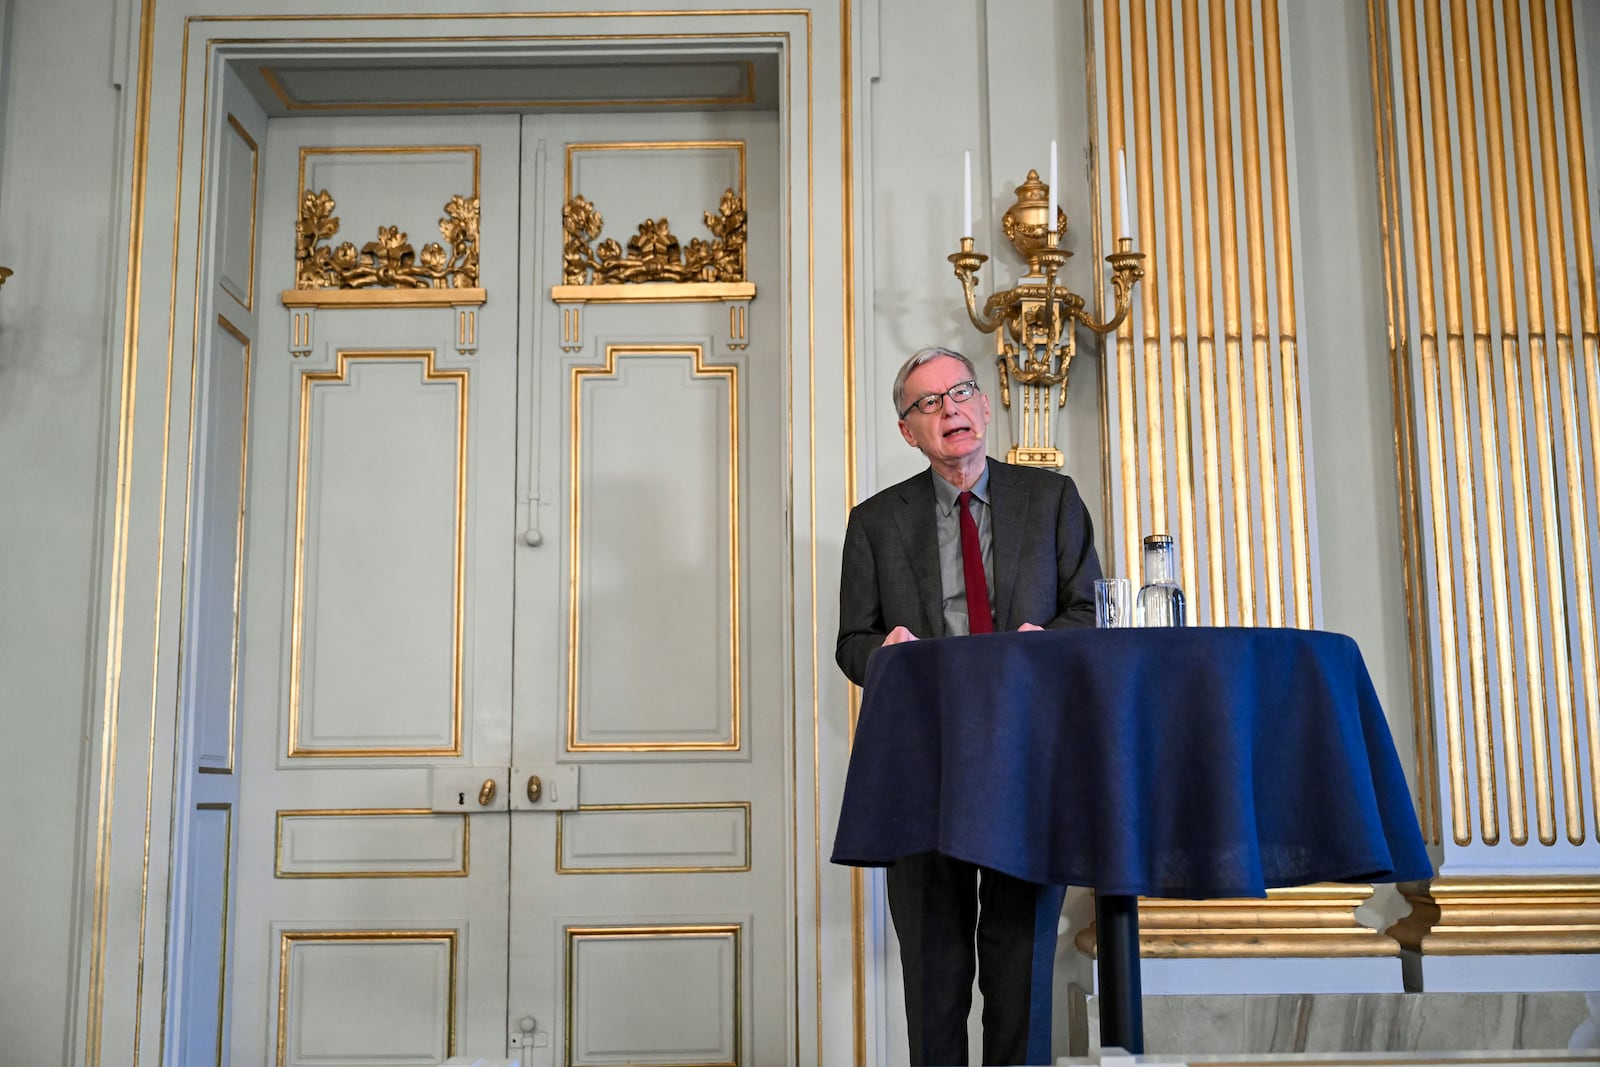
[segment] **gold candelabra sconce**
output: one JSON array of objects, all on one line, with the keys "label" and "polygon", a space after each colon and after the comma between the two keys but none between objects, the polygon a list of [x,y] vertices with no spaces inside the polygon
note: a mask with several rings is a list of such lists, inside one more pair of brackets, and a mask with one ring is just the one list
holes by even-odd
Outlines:
[{"label": "gold candelabra sconce", "polygon": [[[1114,314],[1104,322],[1096,321],[1085,309],[1085,298],[1056,283],[1070,252],[1060,247],[1068,219],[1051,194],[1055,177],[1055,146],[1052,142],[1051,185],[1044,183],[1034,169],[1016,190],[1016,200],[1002,217],[1002,231],[1030,268],[1011,288],[992,293],[978,309],[977,273],[989,257],[975,250],[970,210],[970,154],[968,160],[966,224],[959,251],[947,257],[961,283],[968,315],[976,329],[997,335],[997,361],[1002,404],[1013,411],[1012,385],[1018,386],[1018,431],[1007,462],[1044,467],[1062,467],[1065,456],[1053,444],[1051,391],[1060,390],[1054,407],[1064,407],[1071,364],[1075,354],[1077,325],[1105,335],[1123,323],[1131,308],[1133,286],[1144,276],[1144,254],[1133,251],[1131,237],[1121,236],[1107,258],[1115,295]],[[1121,202],[1126,213],[1125,182]]]}]

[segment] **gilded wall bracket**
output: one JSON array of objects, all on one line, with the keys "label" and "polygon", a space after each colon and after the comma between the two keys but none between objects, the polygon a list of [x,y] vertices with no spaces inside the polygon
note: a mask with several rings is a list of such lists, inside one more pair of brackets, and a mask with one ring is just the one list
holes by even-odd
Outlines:
[{"label": "gilded wall bracket", "polygon": [[730,188],[723,193],[717,212],[704,212],[704,223],[713,240],[692,238],[685,248],[666,217],[644,219],[625,247],[612,238],[599,240],[605,222],[597,207],[580,195],[563,205],[563,284],[552,287],[551,297],[561,310],[561,347],[570,353],[583,349],[582,309],[585,304],[609,303],[628,304],[702,302],[720,301],[728,305],[729,323],[727,347],[737,352],[748,346],[748,308],[755,295],[755,285],[747,280],[745,259],[747,216],[743,200]]},{"label": "gilded wall bracket", "polygon": [[327,190],[304,192],[296,228],[296,288],[282,291],[282,302],[290,313],[290,351],[293,356],[309,355],[313,347],[315,310],[341,308],[454,308],[454,344],[459,355],[474,355],[477,347],[476,311],[487,299],[479,277],[479,198],[452,195],[437,226],[447,245],[432,241],[417,251],[397,225],[379,226],[376,238],[358,249],[352,241],[331,245],[341,222],[334,214],[335,202]]},{"label": "gilded wall bracket", "polygon": [[[1106,322],[1097,322],[1086,312],[1084,298],[1056,282],[1070,252],[1059,246],[1068,224],[1065,212],[1051,206],[1049,188],[1032,169],[1015,191],[1017,199],[1002,218],[1003,233],[1029,265],[1029,272],[1011,288],[993,293],[978,309],[977,273],[989,257],[976,251],[973,236],[962,236],[959,250],[947,257],[960,283],[969,319],[978,330],[996,335],[996,355],[1002,404],[1016,413],[1019,424],[1007,462],[1046,467],[1062,467],[1065,456],[1052,444],[1051,407],[1064,407],[1071,363],[1076,353],[1076,327],[1103,334],[1116,330],[1130,312],[1133,287],[1144,276],[1143,254],[1133,251],[1129,237],[1118,238],[1116,250],[1106,257],[1115,296],[1114,313]],[[1012,383],[1019,387],[1020,400],[1013,406]],[[1059,390],[1058,402],[1051,404],[1051,390]]]}]

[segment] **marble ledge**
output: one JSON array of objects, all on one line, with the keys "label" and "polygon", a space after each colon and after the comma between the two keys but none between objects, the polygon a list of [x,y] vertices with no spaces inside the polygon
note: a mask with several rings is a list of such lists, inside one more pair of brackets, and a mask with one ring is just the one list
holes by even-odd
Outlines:
[{"label": "marble ledge", "polygon": [[[1283,1055],[1426,1054],[1471,1054],[1542,1050],[1567,1050],[1580,1056],[1562,1061],[1600,1063],[1600,993],[1553,992],[1549,993],[1440,993],[1144,996],[1143,1007],[1146,1053],[1186,1057]],[[1068,988],[1072,1056],[1098,1056],[1098,999],[1075,985]]]}]

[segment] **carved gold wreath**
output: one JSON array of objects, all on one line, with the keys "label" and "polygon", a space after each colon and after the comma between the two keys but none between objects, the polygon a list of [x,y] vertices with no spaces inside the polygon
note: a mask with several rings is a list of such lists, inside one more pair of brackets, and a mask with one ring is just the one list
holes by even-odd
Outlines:
[{"label": "carved gold wreath", "polygon": [[379,226],[377,239],[367,242],[359,251],[349,240],[331,248],[326,242],[338,232],[340,220],[332,215],[336,204],[327,191],[304,192],[297,227],[296,256],[296,290],[395,288],[475,288],[479,277],[479,198],[452,195],[439,222],[439,230],[451,247],[448,255],[440,243],[428,243],[418,254],[398,226]]},{"label": "carved gold wreath", "polygon": [[566,285],[589,285],[656,282],[745,282],[745,252],[747,217],[742,199],[729,188],[722,196],[718,213],[705,212],[704,223],[715,239],[709,242],[695,237],[684,250],[665,217],[640,222],[637,235],[629,239],[625,253],[615,238],[592,245],[603,229],[603,218],[595,205],[578,195],[563,207],[564,245],[564,280]]}]

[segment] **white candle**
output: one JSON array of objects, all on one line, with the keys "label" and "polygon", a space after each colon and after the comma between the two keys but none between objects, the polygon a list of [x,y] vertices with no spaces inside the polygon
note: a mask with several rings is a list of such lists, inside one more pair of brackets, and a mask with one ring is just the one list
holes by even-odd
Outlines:
[{"label": "white candle", "polygon": [[966,150],[965,155],[964,182],[964,208],[962,236],[969,237],[973,235],[972,207],[971,152]]},{"label": "white candle", "polygon": [[1050,145],[1050,158],[1047,227],[1047,231],[1055,231],[1058,212],[1057,173],[1057,143],[1053,138]]},{"label": "white candle", "polygon": [[1129,221],[1129,196],[1125,164],[1125,150],[1119,148],[1118,161],[1119,205],[1119,237],[1131,237],[1131,231]]}]

